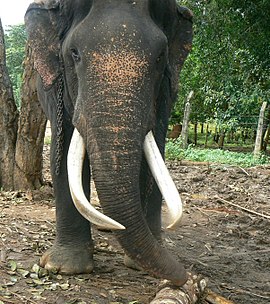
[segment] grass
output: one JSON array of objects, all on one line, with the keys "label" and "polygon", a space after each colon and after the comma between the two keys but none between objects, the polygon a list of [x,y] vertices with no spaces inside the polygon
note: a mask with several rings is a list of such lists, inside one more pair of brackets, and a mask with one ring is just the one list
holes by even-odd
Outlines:
[{"label": "grass", "polygon": [[[232,165],[243,167],[250,167],[258,165],[266,164],[270,164],[270,158],[262,154],[259,158],[255,158],[251,152],[248,153],[240,152],[229,151],[225,149],[224,150],[218,149],[205,149],[194,147],[194,145],[189,145],[188,149],[181,149],[181,142],[180,138],[172,140],[168,140],[166,146],[166,159],[171,160],[188,160],[193,161],[214,163]],[[44,144],[51,144],[51,136],[46,136],[44,140]],[[227,144],[225,148],[229,148]],[[240,146],[243,148],[243,145]]]},{"label": "grass", "polygon": [[266,164],[270,164],[270,158],[261,153],[260,157],[254,157],[252,153],[234,152],[226,150],[216,149],[202,149],[196,148],[191,145],[186,149],[181,149],[181,142],[178,138],[177,140],[168,140],[166,147],[166,159],[171,160],[186,160],[204,162],[208,162],[215,163],[232,165],[244,167],[250,167],[258,165]]}]

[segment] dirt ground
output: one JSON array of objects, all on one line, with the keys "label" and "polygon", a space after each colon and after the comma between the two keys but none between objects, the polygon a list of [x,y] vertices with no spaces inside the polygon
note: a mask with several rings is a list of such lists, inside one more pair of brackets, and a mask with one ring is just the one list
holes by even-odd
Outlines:
[{"label": "dirt ground", "polygon": [[[184,218],[180,227],[173,231],[164,231],[164,241],[168,249],[191,270],[208,278],[208,286],[217,293],[236,303],[243,304],[266,304],[270,302],[270,167],[262,166],[248,169],[210,164],[170,162],[168,166],[176,183],[184,204]],[[130,304],[149,303],[158,289],[159,281],[146,273],[129,269],[123,265],[123,252],[111,233],[94,229],[95,245],[95,272],[89,275],[63,276],[46,272],[37,265],[40,256],[52,243],[54,239],[55,210],[48,168],[48,147],[45,147],[45,169],[44,173],[47,183],[41,190],[25,192],[0,192],[0,304],[21,303],[91,304],[121,303]],[[166,222],[166,208],[164,208],[164,227]]]}]

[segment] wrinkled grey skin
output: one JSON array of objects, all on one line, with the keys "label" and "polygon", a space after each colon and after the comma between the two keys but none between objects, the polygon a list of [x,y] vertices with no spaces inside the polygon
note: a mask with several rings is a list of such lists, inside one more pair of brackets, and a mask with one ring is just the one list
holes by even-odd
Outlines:
[{"label": "wrinkled grey skin", "polygon": [[[116,232],[116,236],[129,258],[153,275],[171,280],[176,285],[183,285],[187,278],[185,269],[167,250],[160,245],[161,235],[161,195],[147,165],[143,152],[144,136],[152,129],[160,150],[164,154],[165,138],[171,109],[177,94],[179,73],[186,57],[191,49],[192,31],[192,17],[190,11],[177,5],[174,0],[143,0],[139,1],[121,0],[80,0],[37,1],[29,6],[25,19],[30,44],[34,54],[35,67],[40,76],[38,87],[39,97],[45,112],[52,125],[51,168],[56,201],[57,235],[53,247],[46,252],[41,259],[41,265],[47,268],[56,268],[63,273],[74,273],[91,272],[93,268],[93,244],[91,236],[90,225],[76,210],[71,199],[67,179],[66,157],[74,125],[83,137],[89,158],[85,160],[83,177],[85,192],[89,198],[90,192],[90,177],[89,160],[92,168],[92,172],[104,213],[117,221],[126,227],[125,231]],[[63,109],[59,106],[63,94]]]}]

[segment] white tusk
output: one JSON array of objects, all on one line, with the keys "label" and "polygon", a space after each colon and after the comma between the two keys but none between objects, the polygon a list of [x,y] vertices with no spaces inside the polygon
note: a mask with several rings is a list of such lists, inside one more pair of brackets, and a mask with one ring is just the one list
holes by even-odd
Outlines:
[{"label": "white tusk", "polygon": [[73,134],[70,145],[68,153],[67,161],[67,165],[69,185],[71,194],[74,204],[79,212],[88,220],[93,223],[104,228],[114,230],[123,230],[126,228],[119,223],[103,214],[95,209],[89,202],[85,196],[82,185],[82,171],[83,163],[85,155],[85,147],[83,139],[77,129],[75,127]]},{"label": "white tusk", "polygon": [[156,182],[167,205],[169,212],[171,216],[172,223],[166,227],[169,229],[174,228],[179,222],[182,216],[182,203],[177,189],[171,177],[162,157],[153,135],[152,130],[145,136],[144,147],[144,153],[151,171]]}]

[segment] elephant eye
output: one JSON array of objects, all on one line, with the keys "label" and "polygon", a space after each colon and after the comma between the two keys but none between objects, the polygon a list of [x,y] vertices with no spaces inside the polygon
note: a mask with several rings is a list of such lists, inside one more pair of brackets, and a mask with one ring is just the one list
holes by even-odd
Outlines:
[{"label": "elephant eye", "polygon": [[75,62],[79,62],[81,58],[77,49],[73,48],[71,48],[71,53],[72,57]]},{"label": "elephant eye", "polygon": [[165,52],[163,52],[157,57],[156,61],[157,63],[161,62],[164,58],[165,54]]}]

